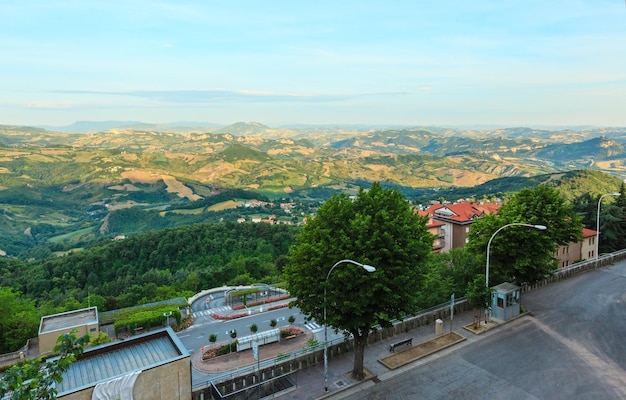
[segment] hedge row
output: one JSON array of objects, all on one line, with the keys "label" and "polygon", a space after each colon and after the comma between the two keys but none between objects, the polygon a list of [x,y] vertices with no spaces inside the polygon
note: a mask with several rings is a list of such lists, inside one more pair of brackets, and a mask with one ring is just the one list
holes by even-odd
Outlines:
[{"label": "hedge row", "polygon": [[162,306],[156,309],[144,310],[136,310],[130,315],[123,319],[115,320],[114,327],[116,335],[123,329],[128,329],[134,334],[137,328],[141,327],[147,330],[153,327],[159,326],[163,326],[166,317],[162,314],[171,312],[170,318],[175,318],[177,323],[180,324],[181,320],[181,314],[178,308],[171,306]]},{"label": "hedge row", "polygon": [[179,298],[181,299],[176,299],[165,302],[160,302],[161,304],[144,305],[126,308],[99,313],[100,324],[105,325],[120,320],[128,318],[138,312],[150,310],[170,310],[174,308],[178,309],[188,306],[188,304],[185,298]]},{"label": "hedge row", "polygon": [[[247,303],[247,307],[251,307],[259,305],[266,304],[283,300],[290,298],[290,296],[288,295],[283,295],[281,296],[275,297],[271,297],[266,299]],[[235,310],[242,309],[246,307],[242,304],[237,304],[232,306],[232,309]]]},{"label": "hedge row", "polygon": [[[215,319],[222,320],[231,320],[243,317],[250,315],[250,314],[246,312],[247,313],[242,313],[227,315],[223,315],[215,313],[211,313],[210,315]],[[290,305],[286,303],[282,304],[268,307],[267,311],[270,311],[282,308],[288,307]]]}]

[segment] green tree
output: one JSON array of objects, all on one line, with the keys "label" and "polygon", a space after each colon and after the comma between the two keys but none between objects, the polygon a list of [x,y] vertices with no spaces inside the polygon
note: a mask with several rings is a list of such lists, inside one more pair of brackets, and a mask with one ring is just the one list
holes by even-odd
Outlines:
[{"label": "green tree", "polygon": [[582,226],[580,217],[556,190],[543,184],[531,189],[524,189],[517,193],[506,203],[502,206],[496,215],[490,214],[472,224],[466,249],[480,259],[485,260],[488,243],[496,231],[507,224],[520,223],[535,225],[545,225],[548,230],[540,230],[518,225],[511,226],[501,231],[493,238],[490,248],[490,284],[505,282],[530,283],[542,279],[557,268],[557,261],[554,257],[554,252],[558,246],[579,241],[582,236]]},{"label": "green tree", "polygon": [[277,323],[277,320],[275,319],[271,319],[270,322],[270,326],[272,329],[276,327]]},{"label": "green tree", "polygon": [[0,319],[0,353],[5,353],[15,351],[25,345],[28,339],[36,336],[40,319],[33,302],[24,298],[21,293],[7,287],[0,287]]},{"label": "green tree", "polygon": [[208,339],[211,345],[213,345],[217,340],[217,334],[210,334]]},{"label": "green tree", "polygon": [[491,301],[492,291],[485,283],[486,276],[483,274],[479,274],[469,283],[466,291],[465,296],[469,304],[474,310],[474,322],[475,328],[478,328],[483,311],[491,306]]},{"label": "green tree", "polygon": [[[621,220],[619,225],[622,232],[626,234],[626,183],[622,182],[619,190],[620,196],[616,198],[616,203],[615,201],[616,206],[620,208],[621,212]],[[623,235],[620,242],[618,246],[619,249],[623,249],[626,248],[626,235]]]},{"label": "green tree", "polygon": [[614,204],[608,204],[601,208],[600,223],[600,233],[599,252],[600,254],[613,252],[624,248],[624,232],[622,228],[623,215],[620,207]]},{"label": "green tree", "polygon": [[252,334],[255,334],[258,330],[258,326],[256,324],[252,324],[250,327],[250,330]]},{"label": "green tree", "polygon": [[[298,299],[297,304],[304,313],[336,329],[347,331],[354,336],[355,352],[352,376],[358,380],[364,379],[363,364],[364,348],[372,326],[377,324],[388,327],[393,319],[402,318],[404,314],[415,309],[414,297],[419,288],[420,267],[432,249],[433,237],[426,228],[426,220],[415,213],[401,193],[395,189],[384,189],[376,182],[368,191],[361,188],[354,200],[345,194],[335,195],[321,205],[315,217],[305,224],[297,238],[297,244],[290,249],[290,262],[285,268],[285,275],[290,293]],[[374,266],[377,270],[370,275],[355,265],[340,265],[329,275],[336,261],[347,259]],[[327,317],[324,321],[324,309],[327,309]]]},{"label": "green tree", "polygon": [[103,344],[109,343],[112,341],[108,334],[106,332],[100,331],[98,335],[94,337],[90,336],[90,343],[88,343],[92,346],[95,346]]},{"label": "green tree", "polygon": [[36,359],[21,362],[8,369],[0,383],[0,399],[9,394],[9,399],[22,400],[28,400],[32,399],[45,400],[56,399],[57,392],[56,385],[62,381],[63,376],[77,356],[83,353],[84,347],[89,341],[89,334],[77,339],[74,331],[60,336],[54,350],[60,356],[43,364]]},{"label": "green tree", "polygon": [[288,319],[289,324],[291,325],[295,322],[296,318],[294,315],[290,315]]},{"label": "green tree", "polygon": [[445,252],[432,254],[424,265],[422,278],[419,292],[417,293],[418,303],[420,308],[428,308],[447,301],[452,293],[463,296],[469,283],[473,280],[477,273],[484,271],[484,265],[480,264],[475,255],[468,252],[463,248],[455,248]]},{"label": "green tree", "polygon": [[587,192],[575,198],[572,203],[573,211],[581,216],[581,223],[586,227],[590,229],[596,229],[596,218],[598,198]]}]

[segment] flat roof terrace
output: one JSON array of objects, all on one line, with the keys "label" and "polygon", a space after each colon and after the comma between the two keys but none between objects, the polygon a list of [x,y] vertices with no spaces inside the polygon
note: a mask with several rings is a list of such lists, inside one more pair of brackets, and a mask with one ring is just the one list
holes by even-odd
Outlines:
[{"label": "flat roof terrace", "polygon": [[98,324],[98,315],[96,307],[84,308],[86,309],[75,310],[57,314],[42,317],[39,330],[39,335],[43,334],[75,327],[96,324]]}]

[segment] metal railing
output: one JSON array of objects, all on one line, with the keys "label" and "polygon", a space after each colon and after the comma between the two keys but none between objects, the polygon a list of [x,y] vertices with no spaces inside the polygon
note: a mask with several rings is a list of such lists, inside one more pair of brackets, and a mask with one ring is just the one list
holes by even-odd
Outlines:
[{"label": "metal railing", "polygon": [[[570,266],[558,269],[551,275],[545,279],[533,285],[524,285],[521,292],[526,292],[575,275],[607,265],[619,260],[626,258],[626,248],[619,251],[603,255],[597,259],[581,261]],[[324,347],[324,342],[320,342],[314,345],[307,345],[303,349],[287,354],[279,355],[273,359],[263,361],[259,364],[261,368],[275,366],[284,362],[294,360],[300,357],[322,350]],[[256,371],[258,367],[254,364],[224,373],[215,375],[203,382],[194,384],[192,388],[194,391],[209,387],[214,382],[219,382],[230,379]],[[420,311],[413,315],[407,315],[401,320],[392,320],[391,323],[395,325],[409,319],[422,317],[440,312],[447,312],[450,308],[450,302],[448,301]],[[343,337],[328,341],[328,347],[347,341],[352,339],[349,337]],[[460,298],[455,300],[455,305],[459,305],[466,302],[466,298]],[[372,330],[376,331],[382,328],[378,325],[372,327]]]},{"label": "metal railing", "polygon": [[[213,382],[220,382],[257,371],[259,368],[262,369],[278,365],[298,358],[302,356],[310,354],[323,349],[324,345],[323,341],[310,346],[308,345],[301,349],[290,353],[280,354],[273,358],[256,363],[236,369],[235,370],[215,375],[203,382],[197,383],[192,385],[192,390],[194,391],[210,387]],[[328,342],[329,346],[335,343],[339,343],[344,341],[344,338],[339,338]]]},{"label": "metal railing", "polygon": [[626,258],[626,248],[615,252],[599,256],[598,259],[584,260],[566,267],[560,268],[555,271],[551,275],[540,281],[530,284],[526,284],[522,286],[522,293],[525,293],[531,290],[548,285],[555,282],[574,276],[581,273],[600,268]]},{"label": "metal railing", "polygon": [[[235,370],[214,375],[205,381],[193,384],[191,389],[194,391],[201,390],[209,387],[216,382],[220,382],[231,379],[257,371],[258,367],[262,369],[279,365],[287,361],[292,361],[324,349],[324,341],[308,344],[301,349],[290,353],[280,354],[272,359],[262,361],[258,364],[252,364],[239,368]],[[407,316],[401,320],[392,320],[391,323],[395,325],[411,318],[417,318],[444,310],[449,310],[450,306],[450,301],[422,310],[415,314]],[[352,335],[332,339],[327,342],[328,347],[352,340]],[[460,298],[455,301],[455,305],[466,302],[466,298]],[[374,325],[371,330],[376,331],[382,329],[381,325]]]}]

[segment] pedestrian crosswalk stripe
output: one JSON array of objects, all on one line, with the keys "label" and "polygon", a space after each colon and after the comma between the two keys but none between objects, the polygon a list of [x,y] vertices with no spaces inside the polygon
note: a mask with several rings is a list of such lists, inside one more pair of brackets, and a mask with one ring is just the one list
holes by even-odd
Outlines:
[{"label": "pedestrian crosswalk stripe", "polygon": [[312,331],[315,330],[320,329],[323,327],[315,322],[307,322],[306,324],[305,322],[305,327],[310,330]]},{"label": "pedestrian crosswalk stripe", "polygon": [[224,314],[229,312],[233,309],[229,306],[224,306],[222,307],[194,312],[193,315],[195,318],[200,317],[209,316],[212,314]]}]

